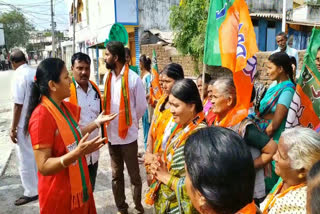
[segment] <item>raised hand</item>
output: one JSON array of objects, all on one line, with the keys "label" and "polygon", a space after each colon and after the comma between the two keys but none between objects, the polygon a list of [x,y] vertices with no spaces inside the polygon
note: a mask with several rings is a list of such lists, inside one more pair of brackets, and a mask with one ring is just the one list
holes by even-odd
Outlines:
[{"label": "raised hand", "polygon": [[118,114],[119,113],[112,113],[108,115],[104,115],[104,110],[97,118],[95,121],[97,123],[101,125],[102,124],[106,122],[112,121]]},{"label": "raised hand", "polygon": [[87,141],[87,139],[89,135],[89,133],[87,133],[80,141],[77,147],[78,151],[80,155],[81,156],[85,156],[83,155],[89,154],[99,149],[104,146],[104,142],[106,138],[102,138],[99,136],[96,137],[91,140]]}]

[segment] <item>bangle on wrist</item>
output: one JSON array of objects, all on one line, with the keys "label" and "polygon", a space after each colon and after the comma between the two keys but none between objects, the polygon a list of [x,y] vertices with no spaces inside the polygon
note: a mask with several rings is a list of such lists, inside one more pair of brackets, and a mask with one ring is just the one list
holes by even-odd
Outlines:
[{"label": "bangle on wrist", "polygon": [[96,123],[97,128],[100,128],[101,126],[101,124],[96,120],[98,119],[94,120],[95,125]]},{"label": "bangle on wrist", "polygon": [[65,168],[67,168],[67,167],[64,163],[64,161],[62,157],[60,157],[60,161],[61,165]]}]

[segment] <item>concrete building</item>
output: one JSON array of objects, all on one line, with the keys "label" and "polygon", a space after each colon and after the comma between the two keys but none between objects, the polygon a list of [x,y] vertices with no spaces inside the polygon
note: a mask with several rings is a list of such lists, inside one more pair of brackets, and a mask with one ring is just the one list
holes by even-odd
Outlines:
[{"label": "concrete building", "polygon": [[[127,45],[130,49],[132,58],[130,62],[134,65],[139,65],[140,47],[144,32],[150,31],[164,33],[164,35],[169,35],[169,39],[171,38],[170,33],[169,18],[171,6],[179,4],[180,0],[163,0],[159,1],[153,0],[152,1],[146,0],[76,0],[73,6],[73,0],[65,0],[70,16],[69,37],[73,37],[73,21],[76,21],[75,34],[76,52],[80,51],[88,54],[91,58],[93,62],[91,66],[92,74],[92,79],[101,84],[101,80],[106,70],[103,58],[104,50],[104,43],[110,32],[111,27],[115,24],[122,24],[128,32],[129,41]],[[73,53],[69,51],[72,46],[68,41],[61,44],[65,62],[69,60],[69,55]],[[76,11],[76,20],[73,20],[73,12]]]},{"label": "concrete building", "polygon": [[[283,0],[271,0],[267,1],[259,0],[246,0],[250,13],[254,27],[258,44],[259,51],[271,51],[276,50],[277,46],[275,39],[276,35],[281,32]],[[286,6],[287,16],[292,15],[293,7],[293,0],[286,0]]]},{"label": "concrete building", "polygon": [[299,6],[298,6],[293,10],[292,19],[287,21],[288,29],[288,34],[292,39],[292,47],[293,47],[299,50],[306,49],[308,45],[309,39],[311,35],[312,28],[316,26],[319,27],[320,25],[320,1],[305,1],[304,3]]},{"label": "concrete building", "polygon": [[[302,50],[307,48],[308,43],[311,33],[312,28],[315,26],[320,26],[320,1],[316,0],[286,0],[286,32],[288,35],[288,43],[294,48],[298,50]],[[283,30],[281,28],[282,24],[282,10],[283,0],[272,0],[268,1],[258,0],[246,0],[249,7],[250,14],[254,26],[258,44],[259,51],[274,51],[277,47],[275,36]]]},{"label": "concrete building", "polygon": [[[130,48],[132,57],[132,64],[136,65],[138,61],[138,57],[140,54],[139,50],[138,31],[138,1],[136,0],[76,0],[73,6],[73,0],[65,0],[66,4],[69,9],[70,18],[69,37],[73,38],[73,21],[76,21],[75,30],[75,41],[76,45],[75,48],[76,52],[80,51],[89,55],[92,60],[91,69],[92,79],[101,84],[102,77],[106,71],[106,70],[103,58],[104,50],[104,42],[108,37],[112,26],[117,23],[124,25],[124,26],[128,33],[129,39],[128,47]],[[61,44],[64,55],[64,60],[69,60],[72,54],[69,50],[73,43],[64,43]],[[76,13],[76,20],[73,19],[74,10]]]}]

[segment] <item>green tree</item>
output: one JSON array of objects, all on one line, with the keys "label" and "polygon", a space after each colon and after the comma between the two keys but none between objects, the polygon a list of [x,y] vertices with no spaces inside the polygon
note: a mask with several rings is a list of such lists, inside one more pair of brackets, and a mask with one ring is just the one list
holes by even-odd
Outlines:
[{"label": "green tree", "polygon": [[179,52],[184,55],[191,55],[195,63],[195,71],[199,72],[198,64],[202,61],[203,57],[204,49],[204,42],[205,38],[206,26],[208,16],[209,0],[184,0],[181,5],[174,6],[171,8],[170,19],[170,25],[174,33],[174,43]]},{"label": "green tree", "polygon": [[20,12],[16,10],[13,11],[0,14],[0,23],[3,23],[4,27],[4,32],[6,44],[6,46],[9,50],[14,47],[19,46],[25,47],[28,42],[30,36],[29,32],[33,30],[34,28],[28,21],[24,15]]},{"label": "green tree", "polygon": [[[57,31],[55,31],[55,37],[58,39],[62,40],[64,37],[64,36],[63,32]],[[45,37],[52,36],[52,34],[51,30],[47,29],[49,30],[45,30],[45,32],[43,34]]]}]

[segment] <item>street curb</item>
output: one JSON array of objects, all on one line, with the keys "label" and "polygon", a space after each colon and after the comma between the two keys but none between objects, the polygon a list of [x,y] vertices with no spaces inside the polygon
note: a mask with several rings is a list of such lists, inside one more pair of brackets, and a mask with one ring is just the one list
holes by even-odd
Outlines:
[{"label": "street curb", "polygon": [[[1,168],[0,169],[0,177],[2,177],[4,173],[7,168],[9,161],[12,155],[12,153],[14,149],[14,147],[12,147],[8,155],[8,158],[4,159],[6,160],[2,168]],[[0,168],[1,166],[0,164]]]}]

